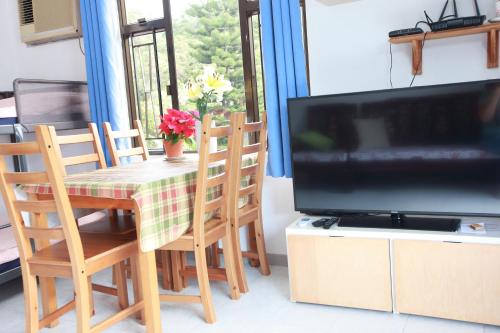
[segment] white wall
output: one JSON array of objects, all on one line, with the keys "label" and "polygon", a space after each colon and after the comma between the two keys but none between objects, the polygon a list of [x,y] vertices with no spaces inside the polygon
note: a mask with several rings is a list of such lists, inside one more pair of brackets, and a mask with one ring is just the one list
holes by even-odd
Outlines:
[{"label": "white wall", "polygon": [[79,48],[78,39],[73,39],[34,46],[28,46],[21,42],[19,27],[19,18],[16,0],[0,0],[0,91],[12,91],[12,83],[15,78],[43,79],[62,80],[86,80],[85,69],[85,59]]},{"label": "white wall", "polygon": [[[78,40],[74,39],[33,46],[28,46],[21,42],[19,27],[19,19],[16,0],[0,0],[0,91],[13,91],[13,80],[17,78],[63,80],[86,80],[85,67],[85,59],[79,48]],[[8,223],[3,203],[0,201],[0,225]],[[36,161],[30,161],[30,167],[36,169],[40,163]],[[8,142],[9,136],[0,136],[0,142]],[[81,146],[78,152],[90,151],[91,148]],[[72,154],[76,153],[73,147]],[[29,135],[28,140],[33,139]]]},{"label": "white wall", "polygon": [[[424,9],[434,19],[438,19],[444,0],[364,0],[332,6],[333,0],[306,0],[311,81],[312,95],[382,89],[389,89],[389,68],[390,62],[389,53],[388,32],[397,29],[413,27],[417,21],[424,20]],[[500,69],[486,69],[486,35],[471,36],[429,41],[425,43],[423,53],[423,75],[416,77],[414,85],[425,85],[496,78],[500,77]],[[393,45],[393,79],[394,87],[407,87],[411,80],[411,49],[409,45]],[[479,0],[479,5],[483,14],[490,18],[494,16],[495,8],[495,0]],[[473,15],[473,0],[457,0],[460,15]]]},{"label": "white wall", "polygon": [[266,249],[268,253],[275,254],[286,254],[286,247],[285,228],[300,215],[294,211],[293,192],[292,182],[290,179],[280,178],[265,177],[263,188],[263,219],[266,244]]}]

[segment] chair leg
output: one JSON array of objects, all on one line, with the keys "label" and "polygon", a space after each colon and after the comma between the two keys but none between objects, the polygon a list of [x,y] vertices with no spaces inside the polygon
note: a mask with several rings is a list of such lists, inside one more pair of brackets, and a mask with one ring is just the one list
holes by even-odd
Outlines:
[{"label": "chair leg", "polygon": [[113,266],[112,269],[112,285],[116,285],[116,283],[117,277],[116,279],[117,274],[116,270],[116,266]]},{"label": "chair leg", "polygon": [[246,277],[244,264],[241,250],[240,235],[240,231],[239,224],[235,221],[231,221],[231,238],[233,246],[234,252],[234,256],[235,270],[237,278],[239,288],[240,292],[245,293],[249,291]]},{"label": "chair leg", "polygon": [[77,319],[77,333],[90,333],[90,317],[91,319],[89,293],[90,295],[88,280],[84,275],[78,274],[77,276],[73,276],[74,284],[76,306],[75,307]]},{"label": "chair leg", "polygon": [[[46,316],[58,309],[57,308],[57,304],[56,289],[55,283],[56,279],[52,277],[39,277],[39,283],[41,295],[41,300],[43,312],[43,315]],[[46,327],[52,328],[56,327],[59,323],[59,319],[56,319]]]},{"label": "chair leg", "polygon": [[118,217],[118,213],[116,209],[108,209],[108,216],[111,221],[112,223],[112,221],[116,221],[116,220]]},{"label": "chair leg", "polygon": [[[248,224],[248,245],[249,249],[247,249],[251,252],[257,252],[256,238],[254,224],[253,222]],[[259,263],[260,264],[258,259],[249,259],[249,263],[251,267],[259,267]]]},{"label": "chair leg", "polygon": [[[51,277],[39,277],[40,295],[42,308],[43,312],[43,316],[47,316],[57,310],[57,302],[55,282],[55,278]],[[48,228],[48,223],[47,214],[31,214],[31,226],[41,228]],[[50,242],[47,240],[35,240],[35,249],[40,250],[50,245]],[[59,320],[57,318],[47,326],[51,328],[55,327],[59,324]],[[35,194],[28,194],[29,200],[39,200],[38,196]]]},{"label": "chair leg", "polygon": [[[179,252],[180,256],[180,269],[183,270],[186,268],[187,264],[187,252],[185,251],[181,251],[183,252]],[[183,288],[187,288],[188,286],[188,278],[182,275],[181,276],[181,283]]]},{"label": "chair leg", "polygon": [[131,278],[132,274],[131,272],[130,259],[127,259],[125,262],[125,268],[126,278],[129,279]]},{"label": "chair leg", "polygon": [[208,269],[206,258],[205,248],[197,246],[194,251],[197,276],[200,292],[200,294],[205,315],[205,319],[207,323],[213,323],[216,321],[216,317],[212,299],[211,291],[209,282]]},{"label": "chair leg", "polygon": [[214,268],[219,268],[221,265],[220,257],[219,252],[219,247],[218,242],[215,242],[215,243],[211,245],[211,266]]},{"label": "chair leg", "polygon": [[27,333],[34,333],[39,331],[38,305],[38,297],[37,284],[36,277],[28,273],[23,275],[23,286],[25,302],[25,322],[26,326],[25,331]]},{"label": "chair leg", "polygon": [[88,276],[87,281],[88,279],[89,297],[89,309],[91,316],[94,316],[95,314],[95,310],[93,298],[92,278],[91,276]]},{"label": "chair leg", "polygon": [[205,250],[206,255],[207,265],[213,266],[212,265],[212,256],[211,247],[207,247]]},{"label": "chair leg", "polygon": [[172,281],[171,260],[170,251],[163,250],[159,250],[160,260],[161,260],[162,284],[162,288],[166,290],[171,290],[172,288]]},{"label": "chair leg", "polygon": [[115,265],[116,269],[115,268],[116,276],[116,281],[118,301],[119,308],[123,310],[129,306],[128,293],[126,273],[126,267],[125,262],[121,262]]},{"label": "chair leg", "polygon": [[237,277],[235,267],[234,247],[232,242],[231,235],[231,227],[228,222],[226,229],[226,235],[222,238],[224,260],[226,275],[230,293],[231,299],[235,300],[240,298],[240,289],[238,285]]},{"label": "chair leg", "polygon": [[265,244],[264,232],[262,220],[262,212],[259,208],[259,213],[258,220],[254,221],[253,225],[255,229],[256,240],[257,252],[259,257],[260,269],[261,274],[266,276],[271,274],[271,273],[267,256]]}]

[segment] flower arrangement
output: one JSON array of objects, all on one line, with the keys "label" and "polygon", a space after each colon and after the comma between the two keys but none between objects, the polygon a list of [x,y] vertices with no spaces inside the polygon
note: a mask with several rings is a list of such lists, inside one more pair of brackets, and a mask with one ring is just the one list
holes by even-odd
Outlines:
[{"label": "flower arrangement", "polygon": [[161,117],[161,123],[159,126],[160,133],[162,137],[165,141],[169,141],[175,144],[182,141],[189,142],[191,141],[191,137],[195,134],[195,118],[189,113],[174,109],[168,109],[166,114]]},{"label": "flower arrangement", "polygon": [[223,99],[224,93],[228,92],[232,90],[232,85],[230,81],[223,78],[225,77],[215,71],[215,65],[208,65],[204,67],[203,74],[197,76],[195,80],[190,80],[187,84],[187,93],[189,100],[195,103],[197,107],[197,113],[192,113],[193,117],[201,121],[206,113],[208,112],[208,104],[212,102],[216,102],[220,103]]}]

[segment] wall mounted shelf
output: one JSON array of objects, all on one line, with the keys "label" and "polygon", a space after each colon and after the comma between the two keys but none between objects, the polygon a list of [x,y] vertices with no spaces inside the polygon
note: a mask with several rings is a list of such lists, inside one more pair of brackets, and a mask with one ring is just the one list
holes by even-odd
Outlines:
[{"label": "wall mounted shelf", "polygon": [[393,44],[401,44],[408,43],[412,45],[412,74],[422,74],[422,46],[425,38],[425,42],[432,40],[477,34],[487,34],[487,68],[497,68],[499,64],[498,40],[500,27],[500,23],[493,23],[491,24],[484,24],[480,26],[471,27],[435,32],[430,32],[419,34],[390,38],[389,42]]}]

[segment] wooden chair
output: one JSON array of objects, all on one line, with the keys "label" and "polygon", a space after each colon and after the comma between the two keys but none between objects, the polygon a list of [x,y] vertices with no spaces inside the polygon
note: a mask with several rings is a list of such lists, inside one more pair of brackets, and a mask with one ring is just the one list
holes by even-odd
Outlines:
[{"label": "wooden chair", "polygon": [[[88,123],[88,133],[67,135],[58,135],[54,127],[49,125],[49,131],[51,139],[54,144],[54,150],[60,164],[64,175],[67,175],[67,167],[86,164],[96,164],[99,169],[107,168],[99,134],[95,123]],[[79,225],[80,234],[99,237],[123,237],[131,240],[136,238],[136,230],[134,220],[129,214],[119,215],[116,210],[108,210],[108,216],[97,217],[97,219],[90,216],[78,219],[79,224],[85,220],[90,220],[93,222]],[[64,157],[62,151],[62,146],[91,143],[93,148],[93,153],[82,155],[76,155]],[[128,263],[126,264],[120,264],[113,267],[113,285],[120,281],[116,279],[116,274],[131,276]],[[117,289],[103,286],[98,284],[93,284],[93,289],[102,292],[113,295],[118,294],[120,304],[124,298]]]},{"label": "wooden chair", "polygon": [[[267,142],[267,123],[266,114],[262,113],[260,122],[245,123],[245,118],[238,118],[238,122],[234,127],[235,134],[233,139],[232,158],[232,173],[230,183],[230,213],[232,237],[234,248],[237,278],[241,292],[248,292],[248,287],[243,260],[243,256],[257,261],[262,275],[270,275],[270,270],[266,252],[262,219],[262,188],[265,169]],[[250,235],[255,235],[256,250],[242,251],[240,243],[240,228],[248,226]],[[254,164],[243,163],[253,156],[257,159]],[[251,137],[258,138],[258,142],[249,144]],[[245,205],[241,207],[241,200],[247,198]],[[246,184],[243,188],[241,183]],[[220,251],[213,251],[214,254]],[[247,180],[242,182],[243,178]],[[218,257],[215,261],[218,263]]]},{"label": "wooden chair", "polygon": [[[55,153],[62,165],[63,174],[66,175],[67,173],[66,167],[71,166],[92,163],[97,163],[98,168],[105,168],[107,167],[98,132],[97,127],[94,123],[89,123],[88,126],[89,132],[84,134],[62,135],[57,135],[55,128],[52,126],[49,127],[49,131],[52,139],[55,145]],[[61,146],[75,144],[82,144],[84,143],[92,143],[93,148],[93,152],[89,154],[65,157],[63,157]]]},{"label": "wooden chair", "polygon": [[[229,178],[231,174],[231,159],[232,127],[228,126],[211,128],[211,115],[205,115],[202,127],[202,141],[199,156],[199,165],[197,174],[193,221],[191,229],[183,236],[162,248],[162,250],[179,251],[194,251],[195,267],[178,267],[177,260],[172,260],[172,273],[184,276],[196,276],[198,280],[200,295],[193,296],[189,295],[160,295],[160,300],[165,301],[198,303],[202,303],[207,323],[214,323],[216,319],[214,310],[209,282],[209,274],[217,275],[220,280],[227,280],[231,298],[238,299],[240,294],[236,279],[228,208]],[[225,259],[225,269],[208,269],[205,249],[218,241],[222,240]],[[212,137],[228,137],[228,149],[211,153],[209,151],[209,142]],[[215,175],[209,175],[209,166],[215,163],[219,163],[225,170]],[[207,194],[210,189],[215,190],[215,198],[207,200]],[[235,113],[230,116],[233,125],[241,115]],[[206,215],[212,212],[212,217],[206,220]]]},{"label": "wooden chair", "polygon": [[[149,154],[145,138],[140,120],[134,120],[133,123],[134,129],[117,131],[113,131],[109,122],[103,124],[106,141],[111,157],[112,165],[117,166],[121,164],[120,159],[122,157],[141,156],[143,160],[149,159]],[[122,150],[118,150],[116,144],[116,139],[130,139],[136,143],[136,147]]]},{"label": "wooden chair", "polygon": [[[77,316],[77,331],[81,333],[99,332],[130,315],[142,310],[145,304],[141,300],[94,326],[89,326],[93,307],[89,279],[93,274],[131,258],[135,261],[138,250],[137,241],[130,241],[111,238],[81,237],[78,230],[62,176],[64,172],[58,160],[47,125],[35,127],[37,142],[6,144],[0,144],[0,187],[7,211],[14,230],[19,250],[25,299],[26,332],[36,332],[54,322],[62,315],[75,308]],[[72,278],[76,299],[49,313],[44,312],[44,316],[40,321],[38,312],[37,275],[42,283],[43,279],[64,278]],[[42,154],[46,172],[8,172],[4,156]],[[13,187],[17,184],[51,184],[53,200],[17,200]],[[49,228],[46,223],[37,223],[46,220],[46,213],[57,212],[61,226]],[[21,212],[32,213],[31,226],[24,223]],[[30,239],[35,241],[36,250],[32,249]]]},{"label": "wooden chair", "polygon": [[[66,167],[85,164],[96,164],[99,169],[107,168],[103,150],[101,145],[101,141],[95,123],[88,123],[89,133],[68,135],[58,135],[54,127],[49,125],[49,132],[53,143],[56,156],[60,162],[63,175],[67,175]],[[111,223],[91,223],[80,226],[80,233],[98,234],[103,233],[107,235],[112,234],[119,236],[125,235],[129,237],[136,235],[135,225],[129,216],[119,216],[115,210],[108,211],[109,217],[103,217]],[[92,143],[93,149],[93,153],[82,155],[77,155],[64,157],[62,151],[62,146],[68,146],[76,144],[84,144],[86,143]],[[99,220],[103,219],[102,216]]]},{"label": "wooden chair", "polygon": [[[106,122],[103,125],[107,145],[111,156],[112,166],[117,166],[121,164],[120,157],[140,156],[144,162],[149,159],[149,152],[146,143],[145,137],[142,128],[141,120],[134,120],[133,123],[134,129],[129,130],[115,131],[112,130],[110,123]],[[157,251],[157,258],[161,266],[162,280],[162,284],[163,288],[168,290],[172,289],[172,275],[170,267],[170,253],[167,251]],[[136,147],[119,151],[116,145],[116,140],[121,138],[130,139],[131,141],[135,141]]]}]

